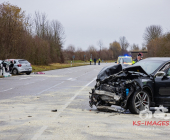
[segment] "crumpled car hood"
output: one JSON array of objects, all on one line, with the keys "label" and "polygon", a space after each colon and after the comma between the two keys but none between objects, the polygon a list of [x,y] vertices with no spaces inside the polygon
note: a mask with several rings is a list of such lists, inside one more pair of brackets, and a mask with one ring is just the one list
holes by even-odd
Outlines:
[{"label": "crumpled car hood", "polygon": [[119,65],[116,65],[105,67],[101,70],[97,76],[97,80],[103,81],[103,80],[109,76],[119,72],[122,71],[122,67],[121,64],[117,64]]},{"label": "crumpled car hood", "polygon": [[142,70],[144,69],[140,66],[130,66],[132,67],[127,67],[122,70],[125,71],[131,71],[138,72],[148,75],[145,70]]},{"label": "crumpled car hood", "polygon": [[107,78],[111,75],[118,73],[121,71],[131,71],[143,73],[147,75],[148,75],[143,69],[141,66],[136,66],[124,65],[125,64],[120,65],[122,64],[118,64],[116,65],[105,67],[101,70],[97,76],[97,80],[102,81]]}]

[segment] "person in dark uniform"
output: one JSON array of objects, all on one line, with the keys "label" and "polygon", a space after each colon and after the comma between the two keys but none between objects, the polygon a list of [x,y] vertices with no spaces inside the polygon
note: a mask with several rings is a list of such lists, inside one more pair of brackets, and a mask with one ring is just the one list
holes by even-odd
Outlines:
[{"label": "person in dark uniform", "polygon": [[134,64],[139,61],[142,60],[143,54],[141,53],[140,52],[137,56],[137,58],[133,60],[132,64]]},{"label": "person in dark uniform", "polygon": [[94,58],[94,65],[96,65],[96,58]]},{"label": "person in dark uniform", "polygon": [[13,61],[10,61],[9,70],[11,72],[13,68],[14,64],[13,65]]},{"label": "person in dark uniform", "polygon": [[4,68],[5,68],[6,73],[7,71],[7,64],[4,60],[3,63],[2,63]]}]

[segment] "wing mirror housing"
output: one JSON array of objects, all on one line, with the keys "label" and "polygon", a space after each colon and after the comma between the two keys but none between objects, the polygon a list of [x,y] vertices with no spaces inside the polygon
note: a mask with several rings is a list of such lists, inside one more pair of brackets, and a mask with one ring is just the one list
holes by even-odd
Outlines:
[{"label": "wing mirror housing", "polygon": [[155,77],[159,78],[163,78],[166,77],[166,73],[164,71],[160,71],[156,73]]}]

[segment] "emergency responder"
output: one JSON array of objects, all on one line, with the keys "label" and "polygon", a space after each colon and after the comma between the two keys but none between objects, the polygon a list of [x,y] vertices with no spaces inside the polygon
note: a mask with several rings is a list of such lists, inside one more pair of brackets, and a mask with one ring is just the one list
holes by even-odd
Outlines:
[{"label": "emergency responder", "polygon": [[3,75],[3,65],[4,64],[0,63],[0,76]]},{"label": "emergency responder", "polygon": [[99,65],[100,65],[100,61],[101,61],[99,57],[98,64]]},{"label": "emergency responder", "polygon": [[132,64],[134,64],[139,61],[142,60],[143,55],[144,54],[140,53],[136,56],[138,57],[132,61]]},{"label": "emergency responder", "polygon": [[14,65],[13,62],[13,61],[10,61],[9,70],[11,73]]},{"label": "emergency responder", "polygon": [[94,58],[94,65],[96,65],[96,58]]},{"label": "emergency responder", "polygon": [[90,60],[90,64],[91,66],[92,59],[91,57]]}]

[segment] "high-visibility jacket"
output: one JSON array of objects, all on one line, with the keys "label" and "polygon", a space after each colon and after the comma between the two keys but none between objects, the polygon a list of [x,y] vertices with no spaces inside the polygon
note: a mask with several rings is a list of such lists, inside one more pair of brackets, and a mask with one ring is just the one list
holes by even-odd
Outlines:
[{"label": "high-visibility jacket", "polygon": [[133,64],[135,64],[137,62],[133,60],[132,63]]},{"label": "high-visibility jacket", "polygon": [[133,64],[134,64],[139,61],[137,58],[133,60],[132,63]]},{"label": "high-visibility jacket", "polygon": [[92,61],[92,59],[89,60]]},{"label": "high-visibility jacket", "polygon": [[99,61],[101,61],[100,58]]}]

